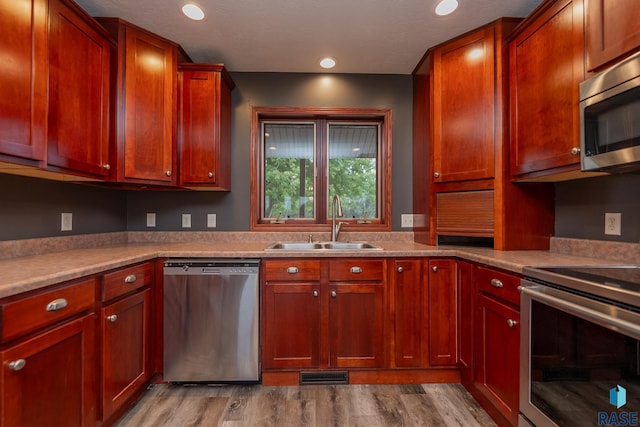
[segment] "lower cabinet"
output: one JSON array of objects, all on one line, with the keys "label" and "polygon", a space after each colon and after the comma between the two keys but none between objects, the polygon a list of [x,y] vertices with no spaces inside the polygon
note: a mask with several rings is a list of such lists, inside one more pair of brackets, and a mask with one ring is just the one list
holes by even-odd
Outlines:
[{"label": "lower cabinet", "polygon": [[424,259],[393,259],[392,275],[391,298],[393,330],[394,337],[393,342],[393,356],[392,367],[407,368],[418,368],[424,365],[424,353],[426,345],[426,330],[423,326],[426,322],[426,291],[424,271],[423,272]]},{"label": "lower cabinet", "polygon": [[263,352],[262,361],[263,369],[318,369],[383,367],[383,321],[384,309],[383,260],[324,260],[320,261],[291,259],[287,260],[268,260],[264,262],[263,313]]},{"label": "lower cabinet", "polygon": [[433,259],[428,261],[428,304],[429,320],[428,324],[429,360],[429,365],[455,365],[457,361],[457,331],[456,276],[456,264],[454,259]]}]

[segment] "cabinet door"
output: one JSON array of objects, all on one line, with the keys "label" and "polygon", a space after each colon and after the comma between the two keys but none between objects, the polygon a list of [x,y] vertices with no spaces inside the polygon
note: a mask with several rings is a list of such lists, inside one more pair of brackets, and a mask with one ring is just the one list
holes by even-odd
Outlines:
[{"label": "cabinet door", "polygon": [[587,69],[591,71],[636,49],[640,46],[640,8],[637,0],[616,0],[614,4],[603,0],[590,0],[585,2],[586,9],[585,14]]},{"label": "cabinet door", "polygon": [[476,338],[476,386],[489,400],[513,425],[517,425],[519,386],[519,338],[520,334],[519,319],[519,312],[509,306],[484,295],[480,294],[478,298],[478,310]]},{"label": "cabinet door", "polygon": [[446,259],[429,260],[428,269],[428,302],[429,324],[428,328],[429,346],[429,364],[434,365],[449,365],[456,364],[457,358],[457,341],[456,326],[457,322],[456,309],[456,274],[455,261]]},{"label": "cabinet door", "polygon": [[383,363],[383,286],[380,282],[368,283],[357,283],[335,282],[329,285],[329,319],[328,323],[329,345],[329,363],[331,367],[381,367]]},{"label": "cabinet door", "polygon": [[396,260],[394,263],[392,304],[394,309],[394,335],[395,365],[399,367],[422,367],[423,330],[424,332],[423,321],[425,311],[423,298],[426,293],[426,289],[421,260]]},{"label": "cabinet door", "polygon": [[480,30],[437,49],[433,53],[433,164],[434,182],[444,182],[490,178],[494,177],[495,152],[494,145],[495,98],[494,27]]},{"label": "cabinet door", "polygon": [[108,122],[109,96],[110,47],[105,35],[94,28],[99,26],[74,5],[71,9],[63,0],[50,1],[50,33],[49,106],[47,140],[48,155],[47,160],[48,165],[54,166],[98,177],[106,176],[109,170],[108,145],[109,141]]},{"label": "cabinet door", "polygon": [[511,150],[510,166],[512,175],[519,175],[564,167],[579,168],[579,84],[584,78],[583,19],[581,2],[562,0],[554,3],[510,42],[510,82]]},{"label": "cabinet door", "polygon": [[2,33],[0,40],[0,52],[2,52],[2,62],[0,69],[0,153],[32,160],[44,160],[47,102],[47,0],[33,0],[31,1],[0,1],[0,26]]},{"label": "cabinet door", "polygon": [[95,374],[95,315],[89,315],[62,325],[0,352],[0,394],[2,413],[0,423],[1,427],[26,426],[42,426],[63,427],[96,425]]},{"label": "cabinet door", "polygon": [[230,152],[231,134],[230,130],[231,112],[231,91],[222,75],[222,66],[219,71],[203,69],[196,69],[187,64],[181,67],[180,76],[180,129],[179,140],[180,162],[180,185],[187,186],[192,184],[210,186],[226,190],[230,189]]},{"label": "cabinet door", "polygon": [[117,120],[124,121],[124,153],[119,154],[124,156],[124,180],[131,179],[162,182],[170,184],[176,182],[174,151],[175,116],[176,110],[175,96],[177,85],[176,47],[132,27],[127,27],[125,42],[125,67],[123,79],[125,80],[124,108]]},{"label": "cabinet door", "polygon": [[321,307],[320,286],[318,282],[310,283],[291,282],[285,283],[267,282],[263,289],[263,335],[262,364],[264,369],[293,368],[311,368],[319,366],[320,325],[321,321]]},{"label": "cabinet door", "polygon": [[145,290],[109,305],[101,309],[102,341],[103,360],[101,384],[102,398],[102,419],[106,420],[113,412],[136,392],[150,377],[149,341],[150,337],[150,289]]},{"label": "cabinet door", "polygon": [[460,369],[462,382],[464,383],[473,381],[474,352],[474,336],[473,332],[474,318],[473,320],[475,292],[473,273],[473,265],[467,262],[461,261],[457,261],[457,289],[458,337],[458,365]]}]

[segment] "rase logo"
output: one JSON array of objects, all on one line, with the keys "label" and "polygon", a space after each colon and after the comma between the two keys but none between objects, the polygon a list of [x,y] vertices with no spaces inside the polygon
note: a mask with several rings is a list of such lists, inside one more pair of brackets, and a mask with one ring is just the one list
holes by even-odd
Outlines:
[{"label": "rase logo", "polygon": [[[600,411],[598,414],[598,426],[638,426],[638,412],[622,411],[616,411],[608,412]],[[609,390],[609,403],[619,409],[626,404],[626,389],[619,385],[617,385]]]}]

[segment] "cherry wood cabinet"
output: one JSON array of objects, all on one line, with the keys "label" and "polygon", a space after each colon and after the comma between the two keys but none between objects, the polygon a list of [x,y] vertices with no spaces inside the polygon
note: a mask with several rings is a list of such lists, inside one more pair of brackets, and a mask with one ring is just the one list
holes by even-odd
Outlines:
[{"label": "cherry wood cabinet", "polygon": [[114,141],[110,165],[115,168],[117,182],[174,186],[177,181],[176,130],[177,98],[177,68],[178,46],[174,43],[123,20],[115,18],[97,18],[117,42],[117,48],[112,57],[112,74],[115,81],[114,105],[115,109],[112,116]]},{"label": "cherry wood cabinet", "polygon": [[393,342],[393,367],[409,368],[414,367],[420,367],[425,364],[423,354],[426,347],[426,330],[424,326],[427,320],[426,301],[427,292],[423,266],[425,261],[421,259],[397,259],[392,261],[391,273],[392,279],[390,304],[393,312],[392,316],[394,337]]},{"label": "cherry wood cabinet", "polygon": [[494,46],[496,39],[494,26],[487,26],[433,49],[432,96],[433,107],[432,132],[433,179],[435,183],[493,178],[495,171],[495,84],[495,71]]},{"label": "cherry wood cabinet", "polygon": [[65,0],[57,0],[49,2],[49,101],[47,143],[47,167],[54,170],[60,169],[102,179],[107,177],[110,169],[109,160],[109,137],[108,116],[109,112],[110,52],[109,36],[98,24],[73,2]]},{"label": "cherry wood cabinet", "polygon": [[150,343],[151,327],[150,318],[151,292],[150,288],[154,278],[154,271],[152,262],[148,262],[107,273],[101,276],[101,292],[103,304],[100,309],[101,361],[100,391],[101,395],[101,420],[106,421],[136,395],[151,377],[151,352]]},{"label": "cherry wood cabinet", "polygon": [[509,74],[510,90],[511,153],[510,168],[514,179],[528,179],[570,172],[579,170],[579,83],[584,80],[584,34],[582,0],[559,0],[546,3],[525,21],[509,44],[510,66]]},{"label": "cherry wood cabinet", "polygon": [[294,369],[358,368],[381,367],[383,363],[383,329],[384,303],[383,260],[350,259],[346,260],[266,260],[263,266],[264,281],[263,294],[263,370]]},{"label": "cherry wood cabinet", "polygon": [[474,282],[474,268],[473,264],[459,260],[456,265],[457,271],[457,294],[458,362],[462,384],[467,386],[474,381],[474,313],[476,302],[476,296]]},{"label": "cherry wood cabinet", "polygon": [[38,166],[45,158],[47,100],[47,0],[34,0],[30,1],[0,1],[0,26],[3,30],[0,40],[0,48],[3,64],[0,68],[0,131],[0,155],[6,155],[17,161]]},{"label": "cherry wood cabinet", "polygon": [[492,269],[478,266],[475,272],[475,279],[478,292],[475,325],[475,376],[474,387],[491,406],[490,413],[497,413],[513,426],[517,425],[519,389],[519,345],[520,333],[519,294],[517,290],[519,283],[519,277]]},{"label": "cherry wood cabinet", "polygon": [[456,267],[455,260],[449,259],[429,259],[428,264],[428,302],[429,322],[428,326],[429,360],[429,365],[455,365],[457,361],[457,316],[456,287]]},{"label": "cherry wood cabinet", "polygon": [[640,6],[636,0],[616,0],[615,4],[602,0],[590,0],[585,2],[586,62],[588,71],[592,71],[605,66],[629,53],[637,50],[640,46],[640,21],[638,17],[640,13]]},{"label": "cherry wood cabinet", "polygon": [[180,173],[179,186],[198,189],[231,190],[231,92],[236,85],[222,64],[201,64],[181,63],[178,68],[179,72],[179,120],[178,141],[180,162],[179,167]]},{"label": "cherry wood cabinet", "polygon": [[95,351],[96,347],[95,334],[96,319],[93,313],[95,298],[95,279],[89,278],[25,296],[9,297],[0,303],[2,321],[2,333],[0,340],[0,426],[84,426],[95,425],[97,417]]}]

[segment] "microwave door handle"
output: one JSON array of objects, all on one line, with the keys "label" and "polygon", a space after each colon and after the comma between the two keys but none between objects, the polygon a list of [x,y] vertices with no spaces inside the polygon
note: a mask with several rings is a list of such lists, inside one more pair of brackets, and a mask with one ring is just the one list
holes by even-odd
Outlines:
[{"label": "microwave door handle", "polygon": [[[548,288],[543,292],[532,286],[519,286],[521,294],[529,296],[530,298],[544,303],[559,310],[564,311],[603,326],[629,335],[640,340],[640,315],[627,311],[623,311],[612,305],[589,299],[573,294]],[[611,316],[609,312],[619,312],[621,317]]]}]

